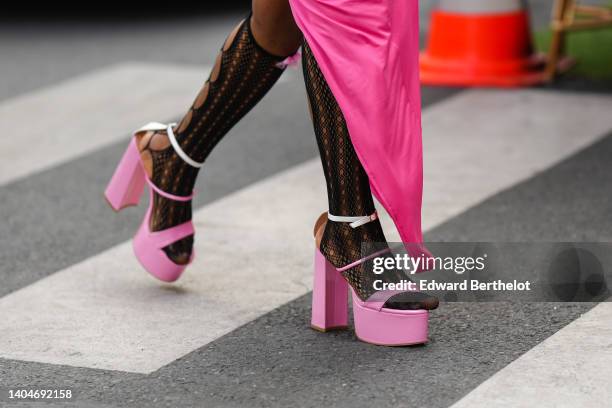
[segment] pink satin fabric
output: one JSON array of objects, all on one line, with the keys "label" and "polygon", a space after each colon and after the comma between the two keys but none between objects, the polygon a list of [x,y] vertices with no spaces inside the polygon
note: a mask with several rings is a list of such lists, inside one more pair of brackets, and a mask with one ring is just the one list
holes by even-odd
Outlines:
[{"label": "pink satin fabric", "polygon": [[418,25],[418,0],[290,0],[293,15],[304,35],[345,117],[352,141],[358,156],[368,175],[373,192],[392,217],[403,241],[407,243],[421,243],[422,159],[420,89],[418,73],[419,30]]}]

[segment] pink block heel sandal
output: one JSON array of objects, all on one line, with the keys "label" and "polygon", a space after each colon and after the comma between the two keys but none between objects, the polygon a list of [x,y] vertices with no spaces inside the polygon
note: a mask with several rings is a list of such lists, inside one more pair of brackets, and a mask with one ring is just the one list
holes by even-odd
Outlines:
[{"label": "pink block heel sandal", "polygon": [[[428,311],[424,309],[414,310],[405,310],[391,309],[383,307],[387,300],[403,291],[382,291],[376,292],[365,301],[361,300],[341,274],[344,271],[359,265],[368,260],[389,252],[389,249],[376,252],[364,258],[338,269],[326,259],[317,246],[315,253],[311,327],[319,331],[325,332],[331,330],[348,328],[348,288],[351,293],[355,331],[357,337],[362,341],[376,345],[393,346],[401,346],[427,343],[428,336]],[[361,217],[341,217],[328,214],[329,219],[338,222],[349,222],[353,228],[363,225],[376,219],[375,213],[369,216]],[[315,227],[315,236],[323,223],[320,218]]]},{"label": "pink block heel sandal", "polygon": [[[112,208],[117,211],[129,206],[137,205],[143,192],[145,184],[149,184],[150,197],[149,206],[142,223],[133,240],[133,247],[136,257],[144,268],[155,277],[166,282],[172,282],[178,279],[188,265],[176,264],[169,259],[161,249],[194,233],[192,220],[161,231],[152,232],[149,227],[153,203],[153,196],[154,192],[167,199],[186,202],[192,200],[193,194],[186,196],[178,196],[167,193],[159,189],[147,176],[143,167],[135,136],[141,132],[165,130],[172,146],[178,155],[186,162],[194,167],[200,167],[204,164],[194,161],[186,155],[177,142],[172,128],[175,124],[168,125],[152,122],[137,130],[115,171],[105,191],[105,197]],[[189,263],[195,258],[193,251]]]}]

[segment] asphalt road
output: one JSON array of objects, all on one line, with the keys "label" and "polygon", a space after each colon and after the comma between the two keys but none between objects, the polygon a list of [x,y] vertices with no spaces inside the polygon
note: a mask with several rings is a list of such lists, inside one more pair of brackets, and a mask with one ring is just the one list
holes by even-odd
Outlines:
[{"label": "asphalt road", "polygon": [[[322,335],[308,329],[310,294],[304,295],[151,373],[142,374],[0,358],[0,387],[27,385],[31,387],[65,387],[67,383],[78,393],[73,406],[228,406],[413,406],[448,407],[508,364],[593,307],[593,303],[537,304],[445,304],[431,319],[431,342],[427,346],[396,349],[372,347],[356,341],[351,331]],[[129,239],[140,220],[142,209],[132,209],[115,217],[99,196],[125,143],[121,142],[0,186],[2,225],[0,229],[0,296],[6,296],[71,265],[87,259]],[[121,62],[132,61],[198,66],[211,65],[221,42],[241,14],[209,16],[150,16],[145,20],[70,20],[4,23],[0,28],[0,102]],[[611,241],[609,223],[612,213],[608,199],[611,174],[612,135],[601,135],[603,139],[529,179],[507,188],[427,232],[426,239],[436,241],[500,240]],[[299,70],[286,73],[291,79],[276,88],[227,137],[211,157],[196,189],[207,192],[196,204],[202,207],[266,178],[316,157],[316,146],[308,119]],[[424,88],[423,107],[429,107],[463,91],[456,89]],[[549,5],[533,2],[533,19],[539,25],[545,21]],[[432,2],[424,2],[423,14]],[[137,82],[130,92],[139,92]],[[11,405],[0,400],[0,407]]]}]

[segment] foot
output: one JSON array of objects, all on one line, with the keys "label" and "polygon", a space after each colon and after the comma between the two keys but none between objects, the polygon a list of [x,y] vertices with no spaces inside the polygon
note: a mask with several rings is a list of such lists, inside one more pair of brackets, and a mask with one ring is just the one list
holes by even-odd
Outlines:
[{"label": "foot", "polygon": [[[163,191],[176,195],[185,196],[191,194],[198,170],[187,165],[176,154],[172,147],[165,131],[149,131],[136,134],[137,142],[145,172],[152,182]],[[191,201],[183,202],[170,200],[153,192],[153,205],[149,227],[151,231],[159,231],[170,228],[188,221],[192,218]],[[163,248],[168,258],[177,264],[184,265],[190,262],[193,245],[194,237],[190,235]]]},{"label": "foot", "polygon": [[[318,246],[323,254],[336,268],[340,268],[364,257],[362,247],[370,244],[373,249],[369,253],[388,248],[384,234],[379,220],[373,221],[353,229],[348,223],[327,220],[327,215],[323,214],[319,219],[315,227],[315,235]],[[385,282],[397,282],[411,279],[403,272],[398,270],[380,275],[374,275],[370,266],[367,262],[342,272],[343,276],[352,287],[359,298],[364,302],[377,291],[373,287],[374,279],[381,279]],[[432,310],[438,307],[439,302],[436,297],[420,292],[405,292],[392,296],[383,306],[390,309],[409,310],[421,309]]]}]

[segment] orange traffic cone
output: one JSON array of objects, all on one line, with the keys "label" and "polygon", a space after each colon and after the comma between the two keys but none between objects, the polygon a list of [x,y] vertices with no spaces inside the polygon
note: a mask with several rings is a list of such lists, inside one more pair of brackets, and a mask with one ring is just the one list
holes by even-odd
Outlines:
[{"label": "orange traffic cone", "polygon": [[546,81],[544,72],[545,60],[533,52],[529,19],[524,0],[440,0],[438,8],[433,12],[427,48],[421,55],[420,60],[421,80],[423,84],[474,86],[503,86],[510,87],[531,85]]}]

